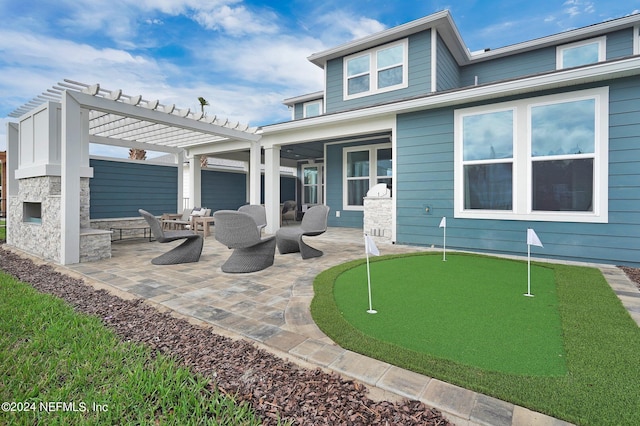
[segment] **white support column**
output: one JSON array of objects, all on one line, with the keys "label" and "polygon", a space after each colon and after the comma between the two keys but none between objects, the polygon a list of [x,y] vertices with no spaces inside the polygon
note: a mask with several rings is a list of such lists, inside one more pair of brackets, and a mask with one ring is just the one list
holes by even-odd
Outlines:
[{"label": "white support column", "polygon": [[201,172],[200,155],[194,155],[189,158],[189,195],[190,207],[201,207]]},{"label": "white support column", "polygon": [[265,231],[268,234],[274,234],[280,227],[280,150],[280,146],[265,148],[265,205],[267,220],[267,225]]},{"label": "white support column", "polygon": [[261,204],[261,147],[259,142],[252,142],[250,150],[250,155],[248,179],[249,183],[249,204]]},{"label": "white support column", "polygon": [[60,264],[65,265],[79,263],[80,259],[80,171],[84,149],[82,145],[82,124],[81,109],[80,104],[66,91],[62,94],[61,135],[61,230]]},{"label": "white support column", "polygon": [[[10,218],[8,211],[10,204],[10,198],[17,197],[18,195],[18,182],[15,177],[15,173],[18,168],[19,152],[19,124],[9,122],[7,125],[7,150],[6,175],[7,181],[3,183],[3,197],[7,200],[5,200],[7,208],[7,219]],[[6,233],[7,243],[10,245],[15,245],[15,241],[10,237],[14,234],[10,231],[13,225],[11,220],[6,220]]]},{"label": "white support column", "polygon": [[183,202],[184,196],[184,153],[185,152],[181,151],[175,154],[177,165],[177,208],[176,212],[181,213],[185,207]]}]

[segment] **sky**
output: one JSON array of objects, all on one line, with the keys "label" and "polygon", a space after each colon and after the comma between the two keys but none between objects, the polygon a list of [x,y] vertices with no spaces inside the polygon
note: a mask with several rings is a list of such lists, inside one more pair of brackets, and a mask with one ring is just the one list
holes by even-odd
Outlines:
[{"label": "sky", "polygon": [[609,0],[525,1],[503,0],[332,0],[314,1],[214,0],[0,0],[0,152],[6,149],[6,122],[16,120],[8,116],[12,111],[65,79],[91,84],[99,83],[103,89],[122,90],[126,94],[194,110],[200,110],[199,96],[210,102],[205,112],[255,127],[290,120],[290,112],[282,103],[285,99],[323,90],[323,70],[306,60],[310,55],[377,32],[444,10],[449,11],[469,51],[501,47],[640,12],[640,0],[613,1]]}]

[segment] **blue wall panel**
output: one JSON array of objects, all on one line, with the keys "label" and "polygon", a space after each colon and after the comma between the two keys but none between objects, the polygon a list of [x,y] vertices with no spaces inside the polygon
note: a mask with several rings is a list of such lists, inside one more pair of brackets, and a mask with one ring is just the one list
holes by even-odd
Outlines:
[{"label": "blue wall panel", "polygon": [[214,212],[218,210],[235,210],[246,203],[247,197],[247,190],[246,175],[242,173],[237,173],[206,170],[201,170],[201,196],[202,206],[209,208]]},{"label": "blue wall panel", "polygon": [[437,78],[437,91],[443,91],[458,88],[460,85],[460,70],[457,63],[451,54],[443,40],[438,35],[437,42],[437,54],[436,58],[437,64],[437,72],[436,70]]},{"label": "blue wall panel", "polygon": [[90,181],[90,219],[133,217],[139,216],[138,209],[142,208],[157,216],[164,212],[177,212],[177,184],[178,168],[175,166],[112,161],[91,159],[90,164],[94,171],[94,176]]},{"label": "blue wall panel", "polygon": [[623,30],[608,34],[606,44],[607,44],[606,59],[608,60],[633,55],[633,30],[629,28]]},{"label": "blue wall panel", "polygon": [[[398,149],[396,153],[398,178],[396,183],[397,211],[397,243],[428,246],[442,246],[442,230],[438,226],[442,216],[448,216],[447,247],[470,250],[526,255],[526,228],[534,227],[545,248],[533,247],[534,254],[554,258],[640,266],[640,127],[636,124],[640,109],[640,80],[630,78],[610,83],[609,178],[609,224],[591,223],[541,222],[507,220],[465,219],[453,219],[453,168],[454,164],[453,149],[453,109],[418,112],[399,116],[397,130]],[[431,212],[424,211],[428,205]]]},{"label": "blue wall panel", "polygon": [[476,75],[478,79],[478,84],[482,84],[555,70],[556,68],[556,51],[555,47],[548,47],[542,49],[483,62],[480,62],[465,66],[461,70],[461,87],[474,85]]}]

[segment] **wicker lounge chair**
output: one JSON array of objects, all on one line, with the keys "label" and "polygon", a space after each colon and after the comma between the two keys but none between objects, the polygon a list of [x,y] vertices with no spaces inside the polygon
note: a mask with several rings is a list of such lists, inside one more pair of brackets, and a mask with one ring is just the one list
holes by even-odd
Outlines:
[{"label": "wicker lounge chair", "polygon": [[256,223],[258,229],[261,234],[262,229],[266,227],[266,212],[264,206],[258,205],[247,204],[242,206],[238,209],[239,212],[243,212],[249,214],[253,218]]},{"label": "wicker lounge chair", "polygon": [[277,246],[280,253],[283,254],[296,252],[300,252],[303,259],[322,256],[323,252],[307,245],[302,238],[304,236],[316,236],[325,232],[327,228],[327,223],[329,207],[324,205],[317,205],[308,209],[301,222],[300,226],[280,228],[276,233]]},{"label": "wicker lounge chair", "polygon": [[214,213],[215,227],[214,238],[234,251],[229,258],[221,267],[223,272],[234,273],[245,273],[259,271],[273,265],[276,245],[275,236],[270,236],[262,238],[254,220],[249,214],[232,210],[221,210]]},{"label": "wicker lounge chair", "polygon": [[184,239],[184,242],[161,256],[152,259],[152,263],[158,265],[165,265],[196,262],[199,261],[203,246],[203,238],[189,230],[163,231],[161,221],[145,210],[139,209],[139,212],[149,225],[152,233],[158,242],[165,243],[177,240]]}]

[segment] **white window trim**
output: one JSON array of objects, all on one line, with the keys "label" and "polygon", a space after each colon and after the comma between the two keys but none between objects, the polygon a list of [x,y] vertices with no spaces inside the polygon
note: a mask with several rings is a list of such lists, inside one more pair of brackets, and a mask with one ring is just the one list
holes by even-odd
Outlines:
[{"label": "white window trim", "polygon": [[563,45],[556,47],[556,69],[560,70],[564,68],[563,59],[563,53],[565,50],[575,48],[592,44],[598,44],[598,62],[606,61],[606,36],[601,36],[603,37],[594,38],[573,43]]},{"label": "white window trim", "polygon": [[633,27],[633,54],[636,55],[640,54],[640,25],[637,25]]},{"label": "white window trim", "polygon": [[[362,52],[348,56],[343,58],[343,100],[355,99],[376,94],[388,92],[408,87],[408,39],[404,39],[399,41],[381,46]],[[383,50],[399,45],[403,45],[403,52],[402,73],[403,71],[402,83],[380,89],[377,88],[378,84],[377,77],[380,70],[377,66],[377,52]],[[348,76],[347,69],[348,60],[364,56],[369,56],[369,73],[370,78],[369,85],[370,90],[351,95],[348,94],[348,83],[349,77],[353,78],[359,75]]]},{"label": "white window trim", "polygon": [[312,101],[303,103],[303,118],[312,117],[307,115],[307,107],[313,105],[318,104],[319,106],[319,112],[318,116],[323,114],[323,104],[322,100],[315,100],[317,101]]},{"label": "white window trim", "polygon": [[[609,87],[599,88],[519,100],[489,106],[461,109],[454,112],[455,133],[454,138],[454,218],[482,219],[596,223],[608,223],[608,179],[609,145],[608,137],[609,127]],[[532,157],[531,148],[530,121],[531,107],[539,105],[583,100],[586,99],[595,99],[595,139],[594,154],[585,156],[594,159],[593,212],[532,211],[532,164],[533,158],[540,160],[540,157]],[[463,117],[483,113],[512,108],[514,111],[513,184],[513,209],[509,211],[464,209],[463,128]],[[564,156],[550,157],[550,159],[563,159]],[[577,158],[573,154],[570,158]]]},{"label": "white window trim", "polygon": [[[352,152],[365,151],[369,151],[369,188],[376,184],[378,179],[377,172],[377,150],[392,148],[392,143],[385,143],[381,144],[363,145],[343,148],[343,210],[348,211],[363,211],[365,206],[355,205],[348,205],[348,181],[347,174],[348,168],[347,157],[347,153]],[[395,175],[395,169],[394,171],[394,177]]]}]

